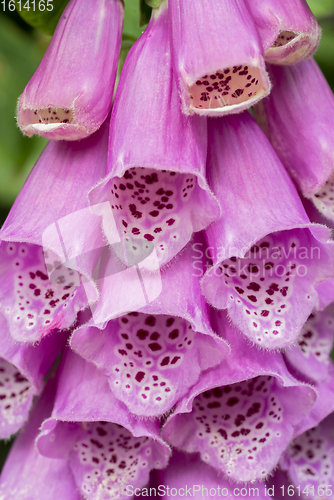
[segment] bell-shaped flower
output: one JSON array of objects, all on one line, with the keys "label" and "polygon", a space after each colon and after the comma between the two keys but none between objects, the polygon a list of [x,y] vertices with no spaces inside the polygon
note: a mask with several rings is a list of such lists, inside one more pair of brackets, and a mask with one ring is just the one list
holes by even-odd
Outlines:
[{"label": "bell-shaped flower", "polygon": [[214,0],[197,0],[195,4],[192,0],[169,0],[170,25],[173,54],[173,67],[182,103],[182,109],[185,114],[196,114],[218,116],[223,114],[236,113],[248,108],[268,94],[270,90],[270,83],[265,67],[263,51],[260,37],[246,0],[226,0],[222,3]]},{"label": "bell-shaped flower", "polygon": [[18,108],[18,125],[27,136],[38,134],[48,139],[75,140],[84,138],[96,131],[108,116],[111,106],[121,44],[124,8],[122,0],[71,0],[61,16],[50,44],[39,66],[20,97]]},{"label": "bell-shaped flower", "polygon": [[[131,412],[137,415],[152,416],[165,414],[199,379],[203,371],[218,365],[229,353],[229,349],[225,341],[216,335],[211,328],[209,307],[201,293],[199,278],[205,271],[205,258],[194,260],[193,246],[204,242],[198,235],[194,242],[189,243],[183,252],[161,274],[162,290],[159,296],[139,310],[111,320],[102,331],[95,327],[82,327],[75,331],[71,340],[71,347],[86,360],[94,363],[108,378],[110,388],[116,398],[123,402]],[[114,297],[120,290],[116,288],[103,296],[101,302],[110,302],[110,308],[114,305]],[[132,287],[132,280],[127,280],[126,285],[129,298],[133,288],[136,294],[136,286]],[[149,279],[153,281],[155,277],[151,275]],[[119,316],[119,312],[115,310],[115,316]]]},{"label": "bell-shaped flower", "polygon": [[294,379],[288,371],[281,353],[270,353],[249,347],[246,340],[231,326],[225,313],[215,313],[213,327],[231,344],[231,355],[222,362],[219,367],[206,371],[195,386],[177,404],[174,412],[168,419],[163,429],[163,437],[175,447],[187,452],[199,452],[202,460],[234,480],[247,482],[265,478],[277,464],[283,451],[295,435],[295,429],[310,411],[317,397],[316,391],[311,387]]},{"label": "bell-shaped flower", "polygon": [[26,422],[34,397],[42,391],[44,383],[44,378],[52,367],[65,342],[65,334],[57,331],[45,338],[35,346],[24,344],[19,344],[13,341],[9,334],[9,329],[5,317],[0,313],[0,329],[1,333],[0,340],[0,438],[3,439],[8,437],[18,431],[23,425]]},{"label": "bell-shaped flower", "polygon": [[208,187],[205,177],[205,167],[207,148],[207,134],[206,121],[198,117],[187,117],[181,112],[178,92],[173,78],[168,30],[168,15],[165,2],[158,10],[154,10],[148,27],[129,52],[122,71],[111,117],[108,165],[108,176],[90,195],[92,205],[107,201],[111,206],[118,230],[126,242],[130,238],[152,242],[156,250],[160,265],[165,264],[185,246],[193,232],[203,229],[220,216],[219,204]]},{"label": "bell-shaped flower", "polygon": [[[291,493],[296,492],[299,498],[319,500],[333,497],[334,463],[334,437],[333,433],[334,417],[334,412],[317,426],[310,429],[296,438],[292,442],[284,453],[280,462],[280,467],[287,472],[289,483],[294,487],[289,489]],[[288,486],[280,481],[283,475],[279,475],[276,479],[276,487],[282,491],[282,486],[285,486],[285,492],[287,492]]]},{"label": "bell-shaped flower", "polygon": [[287,65],[296,63],[311,56],[317,48],[321,37],[321,30],[306,1],[307,0],[290,0],[288,2],[273,0],[248,0],[249,5],[256,22],[262,41],[266,61],[273,64]]},{"label": "bell-shaped flower", "polygon": [[311,199],[317,208],[329,219],[334,220],[334,140],[332,132],[334,121],[334,99],[332,91],[314,59],[308,59],[290,67],[268,66],[273,85],[271,95],[256,107],[257,120],[271,142],[282,162],[304,196]]},{"label": "bell-shaped flower", "polygon": [[316,287],[320,282],[333,277],[333,243],[328,241],[331,233],[327,227],[310,223],[296,190],[266,137],[249,114],[209,120],[208,182],[218,197],[223,209],[224,217],[210,226],[205,232],[211,253],[213,264],[202,280],[202,290],[208,302],[218,309],[228,308],[231,319],[246,336],[256,343],[267,348],[282,348],[295,343],[305,322],[318,301]]},{"label": "bell-shaped flower", "polygon": [[37,442],[38,451],[47,458],[67,459],[78,490],[86,500],[94,500],[98,498],[115,498],[124,499],[128,498],[126,487],[140,488],[148,482],[150,469],[165,468],[171,452],[160,436],[159,421],[141,420],[130,414],[125,405],[113,397],[106,378],[94,366],[69,350],[62,360],[55,401],[51,417],[44,421]]},{"label": "bell-shaped flower", "polygon": [[53,375],[49,380],[41,397],[34,406],[27,424],[16,439],[11,449],[1,474],[0,481],[0,498],[10,500],[43,498],[43,500],[83,500],[77,488],[73,475],[67,459],[52,459],[42,456],[38,451],[35,445],[35,440],[38,435],[39,429],[44,420],[51,416],[53,405],[57,380]]},{"label": "bell-shaped flower", "polygon": [[265,483],[260,481],[245,485],[233,482],[212,467],[200,460],[198,454],[191,454],[174,451],[168,466],[166,469],[157,471],[152,482],[145,488],[141,490],[143,497],[146,495],[146,490],[151,495],[156,492],[165,494],[164,498],[170,499],[174,498],[189,497],[199,500],[209,500],[213,498],[227,497],[231,499],[238,499],[241,497],[247,500],[252,500],[256,498],[260,500],[268,500]]},{"label": "bell-shaped flower", "polygon": [[67,328],[75,321],[78,310],[85,308],[88,304],[87,297],[80,274],[66,265],[68,255],[84,253],[86,246],[91,244],[91,228],[82,214],[90,213],[87,192],[105,173],[107,150],[108,127],[104,125],[98,132],[83,141],[77,142],[57,142],[49,143],[39,159],[14,204],[1,230],[0,283],[1,311],[5,315],[11,336],[19,341],[35,341],[42,338],[55,328]]}]

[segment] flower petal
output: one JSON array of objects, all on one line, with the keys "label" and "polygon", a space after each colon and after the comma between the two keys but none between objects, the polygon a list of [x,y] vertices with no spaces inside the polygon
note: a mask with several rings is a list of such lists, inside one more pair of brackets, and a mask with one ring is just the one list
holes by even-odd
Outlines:
[{"label": "flower petal", "polygon": [[200,380],[178,404],[174,413],[167,421],[163,430],[163,435],[168,442],[186,452],[200,452],[202,460],[236,480],[249,481],[266,477],[277,463],[282,452],[292,438],[296,427],[310,410],[316,398],[316,393],[311,387],[292,378],[286,368],[281,354],[270,354],[250,348],[238,333],[228,325],[226,316],[220,313],[216,315],[215,324],[218,331],[224,332],[224,337],[230,342],[232,349],[231,355],[217,368],[209,370],[203,374]]},{"label": "flower petal", "polygon": [[168,17],[164,5],[158,13],[154,13],[149,25],[138,41],[134,44],[127,57],[121,76],[115,99],[111,120],[109,170],[108,177],[90,194],[92,205],[107,200],[111,205],[119,232],[124,238],[143,239],[154,244],[161,265],[167,262],[183,248],[190,239],[193,232],[201,230],[219,217],[220,211],[217,201],[209,189],[205,177],[205,169],[207,142],[206,121],[196,117],[186,117],[181,113],[178,92],[173,79],[168,33]]},{"label": "flower petal", "polygon": [[22,131],[29,136],[37,134],[49,139],[68,140],[82,139],[96,131],[107,117],[110,110],[120,50],[124,9],[122,0],[97,0],[93,3],[88,0],[71,0],[61,17],[43,60],[26,87],[20,99],[18,109],[18,123]]},{"label": "flower petal", "polygon": [[[162,291],[158,298],[145,306],[140,313],[134,312],[110,321],[102,332],[94,327],[83,327],[74,332],[71,341],[72,348],[87,360],[92,362],[107,375],[111,389],[115,396],[126,404],[130,411],[137,415],[161,415],[170,409],[188,390],[198,379],[202,371],[217,365],[225,358],[229,351],[227,344],[213,333],[210,323],[209,307],[201,294],[198,274],[202,275],[205,268],[205,253],[198,250],[196,264],[193,259],[197,244],[200,248],[204,241],[199,234],[161,275]],[[110,301],[113,307],[113,297],[108,293],[101,300]],[[127,281],[127,297],[131,294],[132,282]],[[150,275],[150,287],[153,280]]]},{"label": "flower petal", "polygon": [[51,414],[55,390],[56,379],[54,378],[49,381],[43,394],[34,408],[26,426],[13,445],[1,475],[0,486],[0,499],[15,500],[21,499],[30,500],[41,498],[45,500],[80,500],[81,496],[78,492],[68,462],[63,459],[52,460],[41,456],[34,444],[41,422]]},{"label": "flower petal", "polygon": [[274,86],[269,97],[255,108],[258,121],[271,142],[282,162],[294,179],[304,196],[310,197],[320,211],[327,217],[332,218],[331,177],[334,167],[333,157],[334,145],[331,130],[333,125],[334,103],[333,93],[316,63],[312,58],[290,67],[267,66]]},{"label": "flower petal", "polygon": [[281,467],[288,472],[289,478],[295,486],[300,486],[300,489],[303,493],[303,498],[307,498],[309,494],[316,500],[320,500],[325,497],[330,497],[332,489],[334,473],[334,456],[333,451],[334,447],[333,430],[333,413],[317,426],[307,431],[295,439],[284,454],[281,461]]},{"label": "flower petal", "polygon": [[292,367],[312,382],[320,383],[329,378],[329,370],[331,363],[330,355],[333,345],[334,323],[334,319],[328,312],[324,311],[316,312],[315,310],[309,317],[302,330],[298,340],[298,345],[286,351],[284,355],[288,363]]},{"label": "flower petal", "polygon": [[[54,328],[67,328],[74,322],[78,310],[88,306],[88,301],[81,277],[76,271],[77,267],[68,262],[68,257],[73,258],[85,252],[88,246],[93,244],[102,231],[97,232],[94,227],[102,225],[102,217],[96,217],[98,224],[87,224],[88,216],[93,217],[88,208],[88,200],[83,195],[105,172],[107,149],[108,126],[104,125],[101,130],[79,144],[63,142],[51,143],[45,149],[20,193],[1,231],[2,246],[0,270],[1,294],[2,309],[8,320],[11,335],[19,341],[35,341],[46,335]],[[89,261],[90,267],[79,269],[88,279],[91,275],[90,271],[94,264],[92,257]],[[56,270],[52,280],[49,264],[55,264]],[[67,232],[71,236],[66,239]],[[79,234],[81,238],[74,238]]]},{"label": "flower petal", "polygon": [[13,341],[9,333],[8,325],[4,316],[0,313],[0,328],[1,332],[0,341],[0,438],[3,439],[8,437],[18,431],[27,420],[34,396],[40,393],[43,387],[44,378],[52,367],[64,344],[65,340],[65,333],[57,331],[50,335],[35,346],[19,344]]},{"label": "flower petal", "polygon": [[237,113],[251,106],[269,93],[270,89],[270,82],[266,73],[262,49],[259,34],[245,2],[241,1],[226,1],[222,4],[213,0],[198,0],[195,7],[191,0],[169,0],[170,24],[173,53],[173,66],[176,80],[182,100],[182,109],[185,114],[195,113],[204,115],[217,116],[230,113]]},{"label": "flower petal", "polygon": [[69,351],[61,366],[55,404],[51,418],[44,422],[41,433],[37,441],[37,447],[42,454],[51,458],[68,458],[79,491],[89,500],[98,497],[102,499],[110,498],[111,491],[121,499],[127,498],[124,486],[142,487],[148,480],[150,469],[165,467],[169,456],[169,449],[159,436],[159,422],[138,420],[127,411],[126,407],[112,396],[106,378],[91,364]]},{"label": "flower petal", "polygon": [[3,313],[6,317],[10,334],[16,341],[28,341],[33,342],[46,336],[55,328],[59,329],[68,327],[75,321],[78,311],[87,306],[87,300],[82,287],[77,288],[73,278],[75,272],[62,266],[61,275],[65,281],[58,284],[51,283],[48,277],[42,248],[35,245],[12,243],[4,243],[2,246],[6,253],[2,256],[0,280],[2,291],[2,303]]},{"label": "flower petal", "polygon": [[265,54],[266,61],[273,64],[294,64],[305,58],[310,57],[317,48],[320,40],[321,30],[316,20],[307,4],[305,0],[292,0],[287,4],[273,0],[249,0],[249,5],[260,33]]},{"label": "flower petal", "polygon": [[191,496],[197,500],[202,499],[209,500],[210,498],[227,497],[234,499],[241,497],[250,500],[256,498],[260,500],[267,499],[264,482],[258,482],[248,485],[236,484],[229,481],[226,476],[222,476],[218,471],[201,461],[197,454],[187,454],[175,451],[167,468],[157,472],[157,480],[161,491],[166,491],[165,498],[173,498],[175,490],[179,493],[179,496]]},{"label": "flower petal", "polygon": [[219,121],[210,121],[210,146],[208,164],[209,181],[223,208],[224,217],[205,231],[214,266],[206,273],[202,283],[203,292],[209,303],[218,308],[228,308],[232,319],[242,332],[261,346],[271,348],[282,348],[294,343],[318,299],[315,287],[319,282],[332,278],[333,244],[329,242],[329,231],[323,226],[311,224],[296,191],[266,139],[251,117],[246,115],[232,116]]},{"label": "flower petal", "polygon": [[133,312],[116,320],[112,320],[102,332],[95,328],[84,328],[76,332],[71,344],[74,349],[87,360],[92,361],[107,374],[111,389],[115,396],[127,406],[133,414],[150,416],[160,415],[171,409],[174,405],[198,379],[202,371],[220,363],[226,354],[227,347],[216,339],[211,338],[193,330],[188,322],[178,317],[146,314]]}]

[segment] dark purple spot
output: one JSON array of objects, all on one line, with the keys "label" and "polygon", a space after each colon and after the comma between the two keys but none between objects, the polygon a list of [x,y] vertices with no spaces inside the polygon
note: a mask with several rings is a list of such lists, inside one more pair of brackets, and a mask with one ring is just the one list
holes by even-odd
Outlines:
[{"label": "dark purple spot", "polygon": [[138,372],[137,373],[135,377],[135,379],[137,382],[141,382],[143,379],[145,375],[145,372],[140,371]]},{"label": "dark purple spot", "polygon": [[151,343],[150,345],[149,343],[149,348],[153,351],[157,351],[162,349],[160,348],[162,348],[160,344],[156,343]]}]

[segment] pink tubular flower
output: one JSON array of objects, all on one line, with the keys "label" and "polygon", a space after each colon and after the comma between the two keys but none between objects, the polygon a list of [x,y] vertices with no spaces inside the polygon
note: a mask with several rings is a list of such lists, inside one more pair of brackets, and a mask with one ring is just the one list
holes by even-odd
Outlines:
[{"label": "pink tubular flower", "polygon": [[273,64],[287,65],[296,63],[303,59],[310,57],[316,50],[320,40],[321,30],[308,5],[305,0],[290,0],[288,3],[281,0],[248,0],[249,5],[256,22],[262,41],[266,61]]},{"label": "pink tubular flower", "polygon": [[[133,414],[147,416],[157,416],[169,411],[172,406],[198,381],[204,371],[220,364],[229,355],[229,348],[225,341],[213,333],[210,321],[210,309],[200,291],[199,279],[196,275],[201,267],[204,273],[205,259],[198,260],[196,266],[197,273],[194,273],[193,260],[193,245],[197,243],[203,245],[203,239],[197,236],[196,243],[189,244],[175,262],[162,273],[162,291],[158,297],[137,312],[132,312],[109,322],[105,329],[101,331],[94,327],[84,327],[75,331],[71,339],[71,347],[86,360],[94,363],[101,371],[107,375],[110,388],[116,398],[123,402]],[[106,294],[102,299],[105,303],[109,297],[113,304],[113,298]],[[131,294],[132,282],[127,281],[128,289]]]},{"label": "pink tubular flower", "polygon": [[0,344],[0,438],[3,439],[8,437],[16,432],[21,428],[28,418],[28,416],[34,397],[42,391],[43,385],[43,380],[51,368],[65,342],[65,332],[61,332],[57,331],[50,335],[35,346],[19,344],[13,341],[9,334],[9,330],[4,316],[0,313],[0,327],[1,331]]},{"label": "pink tubular flower", "polygon": [[197,454],[192,454],[175,451],[167,468],[158,472],[154,478],[154,480],[142,491],[143,499],[147,491],[154,493],[157,485],[161,488],[155,491],[165,492],[165,498],[170,499],[175,497],[175,491],[179,492],[179,497],[188,496],[198,500],[208,500],[212,498],[227,497],[231,499],[243,498],[247,500],[251,500],[255,497],[259,500],[267,500],[264,482],[253,482],[244,486],[231,481],[215,469],[201,461]]},{"label": "pink tubular flower", "polygon": [[221,471],[231,479],[245,482],[265,478],[276,465],[282,453],[296,433],[297,427],[309,413],[317,397],[316,392],[312,387],[298,381],[291,376],[286,367],[281,354],[261,352],[256,349],[250,349],[246,342],[236,330],[228,325],[227,316],[223,313],[217,313],[214,318],[214,324],[219,333],[231,344],[231,355],[219,366],[204,373],[199,381],[177,405],[175,411],[168,419],[163,430],[163,437],[175,447],[187,452],[199,452],[203,461]]},{"label": "pink tubular flower", "polygon": [[147,483],[150,470],[154,468],[158,469],[166,467],[170,453],[169,447],[165,444],[159,434],[159,421],[141,420],[130,414],[125,406],[114,398],[110,391],[106,377],[97,371],[95,367],[72,352],[67,352],[61,365],[55,401],[51,417],[44,421],[37,442],[37,448],[42,455],[48,458],[66,460],[73,475],[78,491],[88,500],[99,498],[105,499],[115,497],[123,500],[127,498],[126,486],[141,487]]},{"label": "pink tubular flower", "polygon": [[165,2],[158,10],[153,12],[153,17],[143,35],[133,46],[126,60],[121,76],[112,113],[109,144],[108,175],[89,195],[92,204],[108,201],[111,206],[118,230],[126,242],[128,238],[146,240],[154,245],[161,266],[170,260],[187,244],[193,232],[203,229],[221,216],[218,202],[209,189],[205,177],[205,166],[207,147],[207,137],[206,120],[199,117],[186,117],[181,112],[178,93],[173,78],[168,30],[168,17]]},{"label": "pink tubular flower", "polygon": [[[123,9],[122,0],[70,0],[46,55],[20,101],[20,113],[29,96],[57,95],[57,102],[30,104],[22,116],[41,120],[28,126],[45,131],[50,137],[75,139],[101,128],[79,141],[54,141],[47,146],[23,188],[0,233],[0,437],[10,436],[23,425],[0,478],[0,500],[119,500],[152,498],[209,500],[221,498],[322,500],[333,496],[334,364],[330,357],[334,336],[334,261],[332,179],[334,169],[332,140],[333,100],[313,60],[287,65],[310,55],[317,45],[320,31],[304,0],[226,0],[141,0],[141,7],[158,4],[144,33],[132,46],[123,67],[109,120],[105,115],[110,107]],[[261,129],[246,108],[256,103]],[[276,63],[268,66],[274,91],[259,103],[271,87],[264,60]],[[50,115],[60,120],[51,126]],[[68,67],[79,68],[75,76]],[[306,196],[301,200],[296,187]]]},{"label": "pink tubular flower", "polygon": [[330,369],[332,365],[330,354],[333,347],[334,321],[333,317],[326,311],[313,311],[304,326],[298,339],[298,346],[286,350],[284,354],[289,366],[295,370],[307,380],[313,383],[320,383],[330,379],[331,375]]},{"label": "pink tubular flower", "polygon": [[[73,253],[85,253],[85,246],[91,245],[91,230],[86,221],[79,217],[81,210],[88,209],[88,197],[83,195],[105,172],[108,128],[105,124],[98,132],[81,142],[55,142],[48,144],[34,168],[18,197],[1,231],[0,279],[2,311],[6,318],[10,335],[18,341],[33,342],[42,338],[56,328],[68,328],[75,321],[78,310],[85,308],[88,304],[87,297],[79,275],[76,271],[66,267],[66,259],[62,259],[63,249],[58,232],[48,230],[56,227],[57,220],[62,219],[64,228],[73,236],[80,234],[81,240],[77,238],[71,240],[71,248],[64,249]],[[55,280],[50,281],[46,264],[47,258],[56,270]],[[70,215],[69,224],[65,217]]]},{"label": "pink tubular flower", "polygon": [[[308,430],[296,438],[289,446],[283,455],[280,463],[280,467],[287,471],[289,482],[294,488],[289,491],[296,491],[300,490],[299,498],[306,499],[310,497],[316,500],[321,500],[324,498],[331,498],[333,494],[334,446],[333,423],[334,425],[334,414],[331,414],[316,427]],[[282,491],[282,476],[277,476],[276,488]],[[285,482],[285,491],[287,491],[288,486]]]},{"label": "pink tubular flower", "polygon": [[315,61],[311,59],[289,67],[272,66],[268,67],[273,84],[273,89],[269,97],[261,102],[256,108],[256,114],[259,123],[271,142],[282,162],[304,196],[311,199],[324,216],[333,221],[334,217],[333,190],[334,152],[333,128],[334,102],[333,94]]},{"label": "pink tubular flower", "polygon": [[49,139],[66,140],[82,139],[96,131],[107,117],[110,110],[121,43],[124,7],[122,0],[71,0],[61,17],[54,35],[43,59],[21,96],[18,107],[18,125],[27,136],[37,134]]},{"label": "pink tubular flower", "polygon": [[182,103],[182,109],[185,114],[196,114],[215,116],[232,113],[237,113],[251,106],[269,93],[270,83],[265,68],[263,52],[260,37],[246,2],[242,0],[229,0],[222,3],[214,0],[197,0],[195,4],[192,0],[169,0],[170,25],[173,54],[173,67]]},{"label": "pink tubular flower", "polygon": [[6,498],[6,500],[16,500],[20,499],[30,500],[41,498],[45,500],[83,500],[77,489],[70,467],[66,459],[47,459],[38,452],[35,443],[36,438],[43,420],[48,418],[51,414],[54,401],[57,380],[53,376],[49,381],[41,397],[33,409],[27,424],[14,443],[2,472],[0,482],[0,498]]},{"label": "pink tubular flower", "polygon": [[257,344],[267,348],[282,348],[293,344],[297,339],[302,327],[318,300],[316,284],[331,277],[333,257],[333,243],[329,241],[329,235],[327,227],[311,224],[292,183],[263,133],[247,113],[239,116],[230,116],[223,119],[209,120],[208,180],[211,187],[218,197],[225,216],[205,231],[214,266],[203,277],[202,289],[206,298],[213,306],[222,309],[227,307],[232,320],[244,334]]}]

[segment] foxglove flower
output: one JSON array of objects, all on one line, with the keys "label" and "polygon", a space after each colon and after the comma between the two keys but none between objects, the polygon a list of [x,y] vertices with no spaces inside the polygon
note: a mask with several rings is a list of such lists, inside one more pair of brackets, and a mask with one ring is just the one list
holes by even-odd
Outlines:
[{"label": "foxglove flower", "polygon": [[254,342],[266,348],[283,348],[296,342],[302,327],[318,300],[315,286],[320,282],[331,277],[333,257],[333,244],[328,242],[330,234],[326,227],[311,224],[292,183],[263,133],[248,114],[209,121],[208,179],[222,206],[224,217],[205,231],[214,265],[203,278],[202,287],[206,299],[215,307],[220,309],[227,308],[233,321],[244,334]]},{"label": "foxglove flower", "polygon": [[309,57],[314,53],[318,46],[321,35],[321,30],[308,5],[305,0],[293,0],[288,3],[283,1],[269,0],[248,0],[249,4],[262,40],[266,61],[270,63],[283,65],[294,64],[305,58]]},{"label": "foxglove flower", "polygon": [[110,391],[107,380],[94,366],[68,350],[61,364],[56,396],[51,417],[44,421],[37,442],[38,451],[47,458],[67,460],[79,492],[88,500],[99,498],[104,499],[113,497],[122,499],[127,498],[125,487],[129,485],[135,488],[144,486],[148,481],[150,469],[164,468],[167,464],[170,451],[159,435],[159,421],[139,420],[128,412],[127,408],[113,397]]},{"label": "foxglove flower", "polygon": [[259,104],[256,111],[258,121],[271,142],[282,162],[304,196],[311,199],[318,209],[330,220],[334,221],[333,184],[334,162],[333,158],[334,146],[333,136],[331,132],[333,127],[334,101],[333,94],[315,61],[311,59],[289,67],[269,66],[270,75],[273,82],[273,89],[269,97]]},{"label": "foxglove flower", "polygon": [[39,66],[21,96],[18,107],[18,123],[22,131],[29,136],[37,134],[49,139],[68,140],[82,139],[96,131],[107,117],[110,111],[121,43],[124,8],[122,0],[71,0],[61,17],[49,46]]},{"label": "foxglove flower", "polygon": [[[186,454],[181,452],[175,451],[166,469],[157,472],[155,480],[152,485],[154,487],[158,485],[155,490],[159,493],[165,493],[165,498],[171,498],[179,496],[191,497],[197,500],[224,497],[235,499],[241,497],[249,500],[255,498],[260,500],[264,500],[268,498],[266,490],[266,486],[264,482],[255,482],[246,485],[238,484],[229,480],[215,469],[201,461],[197,454]],[[142,489],[143,498],[147,491],[154,493],[150,483],[147,487]]]},{"label": "foxglove flower", "polygon": [[[198,275],[200,267],[204,268],[205,259],[196,262],[196,273],[194,272],[192,246],[197,243],[189,243],[185,250],[162,274],[162,291],[158,298],[136,312],[132,312],[109,322],[103,332],[95,327],[82,327],[75,331],[71,340],[71,347],[86,360],[94,363],[108,378],[110,388],[114,395],[127,406],[130,412],[137,415],[151,416],[164,414],[197,382],[203,371],[218,365],[229,353],[229,349],[224,340],[216,336],[211,328],[209,307],[201,293]],[[132,282],[128,280],[127,284],[130,294],[132,289]],[[203,239],[198,236],[195,241],[202,245]],[[112,308],[114,301],[110,298]],[[107,295],[102,300],[107,301]]]},{"label": "foxglove flower", "polygon": [[173,67],[182,103],[182,109],[185,114],[217,115],[236,113],[248,108],[268,94],[270,90],[270,82],[266,73],[260,37],[246,2],[242,0],[228,0],[223,3],[212,0],[198,0],[194,6],[193,0],[169,0],[170,25],[173,54]]},{"label": "foxglove flower", "polygon": [[123,68],[112,111],[107,178],[93,190],[90,197],[92,205],[108,201],[111,205],[118,229],[124,240],[131,238],[143,239],[155,245],[160,265],[165,264],[185,246],[193,232],[202,229],[221,216],[217,201],[209,189],[205,177],[205,166],[207,146],[206,121],[198,117],[186,117],[181,113],[178,93],[173,78],[168,30],[167,6],[164,2],[159,10],[154,10],[152,18],[146,30],[130,51]]},{"label": "foxglove flower", "polygon": [[[289,490],[297,493],[300,498],[306,499],[310,497],[316,500],[320,500],[324,498],[331,498],[333,494],[334,464],[334,445],[333,424],[334,414],[331,414],[316,427],[310,429],[295,439],[289,446],[283,455],[280,464],[281,468],[287,471],[290,484],[294,485],[294,488]],[[279,483],[275,486],[282,491],[283,484]],[[285,484],[285,492],[288,488]]]},{"label": "foxglove flower", "polygon": [[6,438],[18,431],[26,421],[32,404],[33,398],[43,390],[43,380],[51,368],[57,357],[65,341],[65,335],[61,332],[54,332],[35,346],[18,344],[10,337],[6,320],[4,316],[0,313],[0,327],[1,331],[0,342],[0,439]]},{"label": "foxglove flower", "polygon": [[[104,125],[98,132],[80,143],[56,142],[48,144],[34,168],[18,197],[0,233],[2,248],[0,266],[1,300],[2,311],[6,318],[10,335],[16,340],[33,342],[42,338],[56,328],[67,328],[75,321],[78,310],[85,308],[88,304],[86,294],[78,273],[64,265],[66,258],[62,259],[64,251],[57,231],[48,231],[48,227],[55,228],[58,219],[62,218],[65,227],[74,235],[74,228],[81,239],[72,240],[71,244],[80,253],[85,253],[85,246],[90,244],[90,227],[78,217],[81,226],[76,225],[76,214],[80,214],[83,209],[88,209],[88,200],[82,193],[87,193],[90,187],[100,179],[105,172],[107,145],[108,127]],[[55,280],[50,281],[45,260],[53,263],[56,270]],[[71,227],[66,222],[66,216],[70,216]],[[43,247],[48,249],[46,256]]]},{"label": "foxglove flower", "polygon": [[52,411],[56,387],[56,377],[51,377],[41,397],[33,409],[27,424],[15,441],[12,447],[8,458],[2,471],[0,482],[0,500],[16,500],[20,499],[31,500],[38,498],[46,500],[82,500],[81,496],[77,489],[71,469],[66,459],[47,459],[39,453],[35,445],[35,440],[38,434],[39,428],[43,421],[49,417]]},{"label": "foxglove flower", "polygon": [[205,372],[198,383],[178,403],[174,412],[167,421],[163,430],[164,438],[177,448],[187,452],[199,452],[203,461],[221,471],[232,479],[245,482],[265,478],[276,465],[283,451],[295,435],[296,427],[310,411],[316,399],[316,392],[312,387],[298,381],[291,376],[286,367],[281,354],[250,349],[243,337],[229,325],[225,313],[215,313],[214,326],[231,345],[231,355],[218,367]]}]

